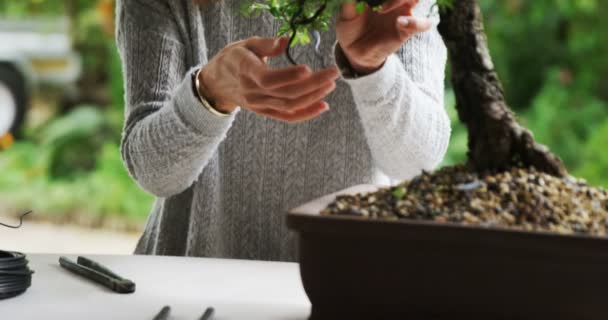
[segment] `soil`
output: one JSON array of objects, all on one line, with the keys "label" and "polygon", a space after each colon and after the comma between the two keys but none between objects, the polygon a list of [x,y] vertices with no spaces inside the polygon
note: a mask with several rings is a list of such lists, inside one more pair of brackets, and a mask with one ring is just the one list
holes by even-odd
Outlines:
[{"label": "soil", "polygon": [[354,215],[369,219],[404,219],[436,221],[442,223],[453,223],[491,227],[504,227],[535,231],[548,231],[566,234],[586,234],[605,237],[608,233],[608,194],[605,189],[589,186],[584,180],[571,177],[560,178],[530,168],[514,167],[507,171],[481,174],[470,171],[463,165],[444,168],[433,173],[425,172],[411,180],[389,188],[383,188],[375,193],[340,196],[323,211],[321,215]]}]

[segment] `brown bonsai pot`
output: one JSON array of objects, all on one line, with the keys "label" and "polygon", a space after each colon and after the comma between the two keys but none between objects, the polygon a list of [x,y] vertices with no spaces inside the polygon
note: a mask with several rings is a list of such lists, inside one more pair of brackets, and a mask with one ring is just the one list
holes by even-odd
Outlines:
[{"label": "brown bonsai pot", "polygon": [[[432,222],[372,220],[351,216],[322,216],[318,213],[335,198],[335,194],[317,200],[290,211],[287,220],[288,226],[298,233],[301,276],[305,290],[312,304],[311,320],[336,319],[475,319],[593,320],[608,319],[608,310],[605,299],[608,286],[608,239],[597,237],[446,224]],[[359,186],[339,192],[345,194],[373,191],[374,186]]]}]

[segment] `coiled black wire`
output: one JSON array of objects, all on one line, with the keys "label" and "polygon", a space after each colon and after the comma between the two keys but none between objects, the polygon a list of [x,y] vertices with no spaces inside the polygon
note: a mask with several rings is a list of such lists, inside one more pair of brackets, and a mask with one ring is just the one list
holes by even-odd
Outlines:
[{"label": "coiled black wire", "polygon": [[24,254],[18,252],[0,251],[0,299],[5,299],[14,297],[23,293],[31,286],[31,276],[33,271],[29,269],[27,260]]},{"label": "coiled black wire", "polygon": [[[28,266],[28,261],[25,255],[18,252],[4,251],[0,250],[0,300],[14,297],[23,293],[31,286],[31,280],[33,272]],[[16,229],[20,228],[22,225],[24,217],[32,211],[28,211],[21,215],[19,225],[13,226],[0,223],[0,226]]]}]

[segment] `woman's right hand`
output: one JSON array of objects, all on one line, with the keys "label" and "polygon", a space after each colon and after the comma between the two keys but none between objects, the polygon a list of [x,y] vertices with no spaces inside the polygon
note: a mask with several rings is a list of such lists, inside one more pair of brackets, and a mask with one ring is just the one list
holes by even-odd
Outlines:
[{"label": "woman's right hand", "polygon": [[329,109],[328,104],[322,99],[336,88],[335,80],[340,76],[337,67],[333,66],[313,73],[309,67],[303,64],[283,68],[271,69],[267,64],[267,57],[277,56],[283,53],[288,45],[289,37],[263,38],[254,36],[228,45],[219,52],[205,65],[200,73],[201,89],[201,94],[213,101],[218,110],[224,112],[231,112],[238,106],[268,117],[292,123],[303,121],[314,118]]}]

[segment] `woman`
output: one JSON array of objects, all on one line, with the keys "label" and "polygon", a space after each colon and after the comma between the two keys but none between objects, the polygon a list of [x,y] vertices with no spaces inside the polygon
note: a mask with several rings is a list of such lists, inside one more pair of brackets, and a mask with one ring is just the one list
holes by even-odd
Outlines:
[{"label": "woman", "polygon": [[117,39],[123,64],[126,93],[126,117],[121,150],[126,167],[140,186],[158,197],[135,252],[142,254],[180,255],[292,261],[297,259],[295,243],[284,222],[284,215],[288,209],[320,196],[357,184],[388,184],[411,177],[440,163],[448,145],[450,126],[443,104],[443,86],[446,50],[436,29],[438,14],[430,20],[424,17],[432,10],[433,0],[423,0],[415,7],[414,16],[403,16],[418,0],[391,0],[382,12],[355,13],[354,3],[345,3],[324,36],[320,51],[336,65],[322,70],[310,47],[296,47],[293,53],[300,65],[291,67],[283,53],[287,45],[287,38],[275,38],[279,25],[267,11],[260,18],[244,18],[238,13],[240,0],[219,0],[200,6],[189,0],[124,0],[118,2]]}]

